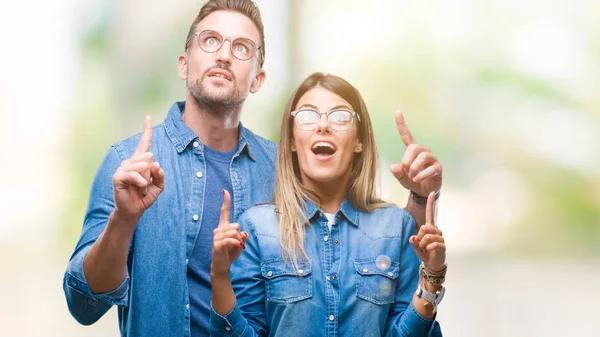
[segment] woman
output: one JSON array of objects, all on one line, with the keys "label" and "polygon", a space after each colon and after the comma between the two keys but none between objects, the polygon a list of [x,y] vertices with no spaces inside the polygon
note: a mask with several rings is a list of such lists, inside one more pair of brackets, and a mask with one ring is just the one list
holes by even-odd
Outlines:
[{"label": "woman", "polygon": [[229,194],[225,191],[220,223],[214,234],[211,274],[213,293],[211,319],[211,334],[229,336],[330,336],[441,336],[439,325],[433,320],[437,306],[442,297],[445,272],[445,247],[442,234],[433,224],[433,192],[427,197],[427,223],[417,231],[414,219],[404,210],[387,203],[377,197],[374,186],[378,157],[370,119],[365,105],[358,91],[342,78],[316,72],[308,77],[292,96],[284,114],[277,158],[274,204],[260,205],[250,209],[238,219],[239,224],[229,224]]}]

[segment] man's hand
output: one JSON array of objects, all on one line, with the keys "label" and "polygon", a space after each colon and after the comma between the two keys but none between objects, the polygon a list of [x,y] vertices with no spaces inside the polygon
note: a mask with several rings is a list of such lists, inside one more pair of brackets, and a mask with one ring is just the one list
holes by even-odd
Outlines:
[{"label": "man's hand", "polygon": [[229,277],[229,272],[231,264],[238,258],[245,247],[245,243],[249,235],[245,232],[240,232],[240,225],[237,223],[229,223],[230,209],[230,196],[228,191],[223,190],[223,194],[224,198],[222,207],[220,213],[220,220],[218,226],[213,232],[213,246],[211,272],[214,276],[224,276]]},{"label": "man's hand", "polygon": [[409,241],[418,257],[425,265],[429,269],[435,271],[439,271],[444,268],[446,255],[446,248],[444,239],[441,230],[438,229],[434,221],[434,201],[435,193],[431,192],[428,196],[426,210],[426,221],[424,225],[420,227],[417,234],[410,237]]},{"label": "man's hand", "polygon": [[164,188],[164,173],[158,162],[154,162],[154,155],[149,151],[152,139],[152,124],[150,116],[146,116],[144,123],[144,130],[135,152],[132,157],[122,162],[120,166],[113,176],[113,180],[115,207],[114,214],[118,219],[135,226],[145,210],[149,208],[156,200]]},{"label": "man's hand", "polygon": [[406,149],[401,164],[395,164],[391,165],[390,170],[392,173],[405,188],[420,196],[424,197],[428,196],[431,192],[436,192],[441,189],[442,181],[442,166],[437,159],[431,152],[429,148],[419,145],[414,138],[408,128],[404,120],[404,116],[400,110],[395,113],[395,118],[398,131]]}]

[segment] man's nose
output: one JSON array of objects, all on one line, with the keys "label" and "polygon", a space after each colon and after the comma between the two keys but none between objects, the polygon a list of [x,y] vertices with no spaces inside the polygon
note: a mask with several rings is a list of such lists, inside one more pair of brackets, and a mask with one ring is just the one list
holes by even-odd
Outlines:
[{"label": "man's nose", "polygon": [[218,61],[225,63],[228,65],[231,65],[232,59],[231,46],[231,42],[227,40],[225,40],[222,45],[220,49],[217,53]]}]

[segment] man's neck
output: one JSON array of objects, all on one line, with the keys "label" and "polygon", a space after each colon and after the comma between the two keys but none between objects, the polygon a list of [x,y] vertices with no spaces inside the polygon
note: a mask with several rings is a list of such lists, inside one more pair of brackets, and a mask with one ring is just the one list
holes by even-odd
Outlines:
[{"label": "man's neck", "polygon": [[237,145],[239,136],[239,125],[242,105],[231,109],[226,109],[218,110],[205,104],[198,103],[188,92],[188,96],[186,100],[184,113],[182,117],[185,124],[193,130],[198,136],[204,145],[221,152],[229,152]]}]

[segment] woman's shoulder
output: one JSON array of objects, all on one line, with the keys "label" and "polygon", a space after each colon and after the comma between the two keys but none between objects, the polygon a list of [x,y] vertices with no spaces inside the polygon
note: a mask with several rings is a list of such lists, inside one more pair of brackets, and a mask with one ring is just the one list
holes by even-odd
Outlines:
[{"label": "woman's shoulder", "polygon": [[238,220],[242,229],[250,229],[257,234],[263,234],[272,236],[276,236],[279,230],[276,208],[274,203],[265,203],[261,204],[258,204],[244,211]]},{"label": "woman's shoulder", "polygon": [[363,230],[367,230],[375,236],[398,236],[402,235],[404,229],[414,226],[415,222],[411,214],[404,209],[395,205],[390,205],[378,208],[371,212],[361,212],[360,222],[360,226]]},{"label": "woman's shoulder", "polygon": [[385,206],[378,208],[371,212],[365,212],[365,214],[371,214],[372,216],[383,217],[392,217],[398,219],[403,219],[406,217],[411,217],[410,213],[409,213],[403,208],[393,204],[390,204]]}]

